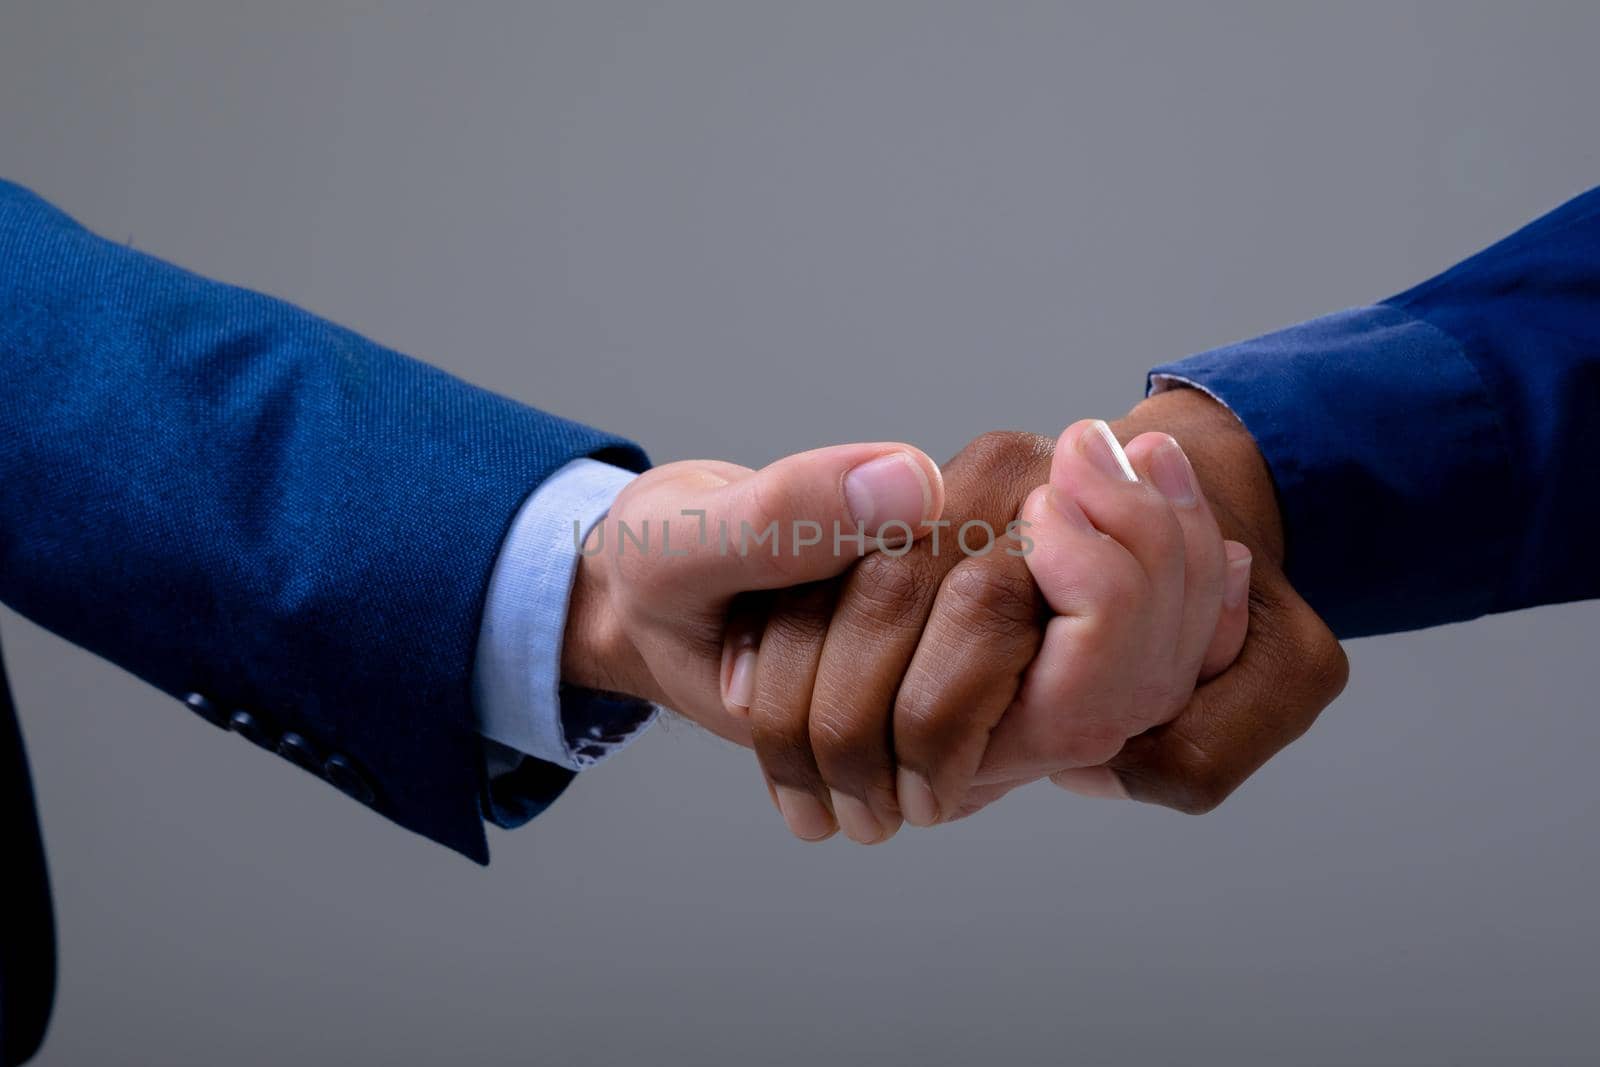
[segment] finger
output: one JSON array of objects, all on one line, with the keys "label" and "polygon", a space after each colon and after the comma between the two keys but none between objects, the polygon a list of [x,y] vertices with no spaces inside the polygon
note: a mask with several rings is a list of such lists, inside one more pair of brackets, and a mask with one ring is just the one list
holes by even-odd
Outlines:
[{"label": "finger", "polygon": [[[901,556],[881,551],[861,561],[843,583],[816,675],[811,708],[811,740],[817,763],[829,789],[829,800],[846,835],[858,843],[873,844],[889,839],[904,820],[898,797],[893,727],[895,702],[945,576],[964,556],[956,535],[947,529]],[[951,464],[953,498],[971,503],[976,497],[972,483],[980,472]],[[971,544],[977,545],[983,534],[969,530]]]},{"label": "finger", "polygon": [[772,598],[753,594],[736,597],[728,611],[720,673],[720,689],[724,707],[732,716],[747,718],[754,695],[759,659],[759,644]]},{"label": "finger", "polygon": [[[1225,541],[1227,561],[1221,612],[1212,640],[1199,669],[1202,682],[1226,670],[1237,658],[1246,637],[1248,626],[1248,608],[1247,597],[1252,556],[1247,547],[1236,541]],[[1101,766],[1067,769],[1051,775],[1051,781],[1060,787],[1084,797],[1127,799],[1128,793],[1117,773],[1107,766]]]},{"label": "finger", "polygon": [[1131,797],[1195,814],[1211,810],[1276,753],[1303,734],[1321,712],[1341,692],[1348,676],[1348,661],[1331,632],[1279,574],[1267,583],[1257,582],[1249,627],[1250,635],[1233,666],[1197,689],[1187,707],[1171,722],[1132,739],[1108,762]]},{"label": "finger", "polygon": [[984,786],[976,786],[969,790],[962,800],[959,808],[942,821],[949,822],[965,819],[997,801],[1017,788],[1028,783],[1023,781],[1013,781]]},{"label": "finger", "polygon": [[1198,678],[1203,681],[1218,675],[1234,662],[1246,639],[1248,627],[1248,600],[1252,555],[1247,547],[1237,541],[1225,541],[1226,562],[1220,614],[1210,643],[1202,659]]},{"label": "finger", "polygon": [[[860,561],[844,581],[811,691],[811,741],[815,759],[831,789],[829,802],[840,816],[843,830],[857,841],[887,840],[903,821],[895,784],[894,703],[944,578],[961,560],[986,551],[1014,517],[1023,495],[1047,477],[1051,442],[1033,435],[995,433],[976,438],[946,468],[946,501],[953,501],[947,523],[899,557],[879,551]],[[970,634],[968,640],[981,646],[987,635]]]},{"label": "finger", "polygon": [[[1149,480],[1140,480],[1131,462],[1105,421],[1085,420],[1070,426],[1062,435],[1052,465],[1049,483],[1070,496],[1095,527],[1124,547],[1146,574],[1145,598],[1151,611],[1146,634],[1149,648],[1175,649],[1183,617],[1185,578],[1184,531],[1165,496]],[[1200,651],[1193,652],[1196,666]]]},{"label": "finger", "polygon": [[902,444],[856,444],[824,448],[789,456],[747,476],[679,495],[678,516],[670,516],[658,535],[658,552],[671,561],[665,580],[710,599],[752,590],[781,588],[832,577],[844,571],[881,536],[890,542],[925,535],[925,522],[936,519],[943,506],[943,482],[937,465],[921,451]]},{"label": "finger", "polygon": [[993,731],[1016,697],[1025,670],[1039,648],[1044,604],[1015,537],[1008,537],[1003,548],[959,562],[945,578],[894,703],[893,728],[898,806],[909,823],[927,827],[961,812]]},{"label": "finger", "polygon": [[[734,715],[747,714],[737,706],[743,682],[737,669],[740,653],[755,664],[754,700],[748,713],[757,725],[755,747],[770,781],[811,794],[815,804],[790,794],[784,811],[792,830],[798,823],[814,829],[817,808],[836,813],[847,835],[860,844],[885,840],[901,823],[893,792],[892,749],[888,735],[890,706],[937,587],[936,559],[912,545],[909,557],[883,551],[868,556],[828,597],[813,586],[777,593],[752,656],[749,622],[730,626],[723,648],[725,701]],[[831,654],[833,669],[849,679],[842,698],[839,684],[822,685],[824,659]],[[853,792],[835,794],[823,772]],[[871,780],[882,782],[876,802],[869,800]],[[808,817],[791,819],[791,808]]]},{"label": "finger", "polygon": [[1031,545],[1024,562],[1056,616],[1047,623],[1038,654],[1026,671],[1017,701],[992,732],[976,781],[983,785],[1014,778],[1037,778],[1066,766],[1091,766],[1110,758],[1138,724],[1123,719],[1127,711],[1111,698],[1102,704],[1099,697],[1118,691],[1101,680],[1109,672],[1125,670],[1129,636],[1149,630],[1149,578],[1123,544],[1103,534],[1068,494],[1049,484],[1031,492],[1019,513]]},{"label": "finger", "polygon": [[837,828],[826,789],[810,746],[809,719],[812,687],[833,607],[835,588],[830,582],[785,591],[777,596],[761,639],[752,700],[748,708],[753,746],[778,808],[793,835],[812,842],[830,836]]},{"label": "finger", "polygon": [[862,560],[843,583],[817,667],[811,699],[809,739],[844,833],[859,844],[873,844],[888,839],[903,821],[895,790],[892,709],[902,678],[912,658],[948,563],[918,546],[901,558],[880,551]]},{"label": "finger", "polygon": [[1073,793],[1090,798],[1127,799],[1128,795],[1116,773],[1106,766],[1065,769],[1049,776],[1052,783]]},{"label": "finger", "polygon": [[[1172,666],[1171,683],[1182,688],[1183,698],[1197,679],[1202,660],[1216,630],[1221,611],[1227,565],[1223,539],[1217,523],[1201,491],[1189,461],[1176,440],[1166,433],[1146,433],[1133,438],[1125,448],[1131,464],[1143,480],[1155,486],[1165,499],[1181,533],[1183,560],[1182,577],[1176,606],[1177,630],[1169,649],[1168,661]],[[1177,707],[1176,698],[1171,707],[1151,708],[1153,726]]]}]

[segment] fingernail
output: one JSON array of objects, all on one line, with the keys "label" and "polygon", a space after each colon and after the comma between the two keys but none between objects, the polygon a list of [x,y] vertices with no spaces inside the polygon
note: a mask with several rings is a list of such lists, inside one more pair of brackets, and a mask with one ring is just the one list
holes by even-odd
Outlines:
[{"label": "fingernail", "polygon": [[1191,508],[1198,503],[1198,492],[1192,467],[1181,447],[1170,435],[1158,447],[1151,459],[1151,478],[1163,495],[1176,507]]},{"label": "fingernail", "polygon": [[831,799],[840,829],[853,841],[860,844],[874,844],[885,836],[882,826],[864,801],[836,790],[831,792]]},{"label": "fingernail", "polygon": [[748,710],[753,701],[758,654],[754,647],[745,647],[736,651],[729,684],[728,699],[730,703]]},{"label": "fingernail", "polygon": [[917,827],[928,827],[938,822],[940,817],[939,805],[928,781],[924,776],[904,767],[897,769],[897,792],[899,805],[906,821]]},{"label": "fingernail", "polygon": [[1079,450],[1102,475],[1115,481],[1134,482],[1138,480],[1126,454],[1107,423],[1102,420],[1094,420],[1078,434],[1076,443]]},{"label": "fingernail", "polygon": [[1050,776],[1053,783],[1062,788],[1085,797],[1112,799],[1128,799],[1128,795],[1118,776],[1106,766],[1065,769]]},{"label": "fingernail", "polygon": [[846,474],[843,485],[847,505],[853,518],[871,537],[879,534],[886,523],[903,522],[915,533],[925,517],[931,501],[931,488],[926,473],[912,457],[902,452],[880,457],[855,467]]},{"label": "fingernail", "polygon": [[1223,590],[1223,601],[1225,608],[1235,608],[1244,601],[1249,589],[1252,556],[1248,548],[1239,542],[1227,541],[1225,547],[1227,562]]},{"label": "fingernail", "polygon": [[791,787],[781,785],[776,787],[778,806],[790,830],[795,836],[807,841],[819,841],[831,835],[835,828],[833,821],[826,808],[812,793]]}]

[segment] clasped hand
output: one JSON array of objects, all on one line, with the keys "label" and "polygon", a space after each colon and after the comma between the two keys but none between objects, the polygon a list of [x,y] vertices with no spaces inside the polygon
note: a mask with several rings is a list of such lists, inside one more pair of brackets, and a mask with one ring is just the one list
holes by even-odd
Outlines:
[{"label": "clasped hand", "polygon": [[[719,461],[688,461],[655,468],[629,485],[587,540],[575,583],[562,661],[567,681],[653,700],[756,752],[774,802],[794,835],[816,841],[839,830],[861,844],[888,840],[906,820],[922,827],[967,816],[1020,785],[1043,778],[1088,796],[1135,796],[1194,811],[1220,800],[1216,784],[1159,780],[1218,771],[1188,732],[1168,728],[1194,701],[1196,686],[1233,664],[1246,638],[1252,552],[1224,535],[1192,465],[1172,435],[1142,432],[1122,446],[1106,423],[1092,420],[1071,425],[1056,442],[1026,433],[992,433],[976,439],[942,470],[920,450],[899,443],[835,446],[788,457],[758,471]],[[1241,778],[1266,757],[1245,752]]]}]

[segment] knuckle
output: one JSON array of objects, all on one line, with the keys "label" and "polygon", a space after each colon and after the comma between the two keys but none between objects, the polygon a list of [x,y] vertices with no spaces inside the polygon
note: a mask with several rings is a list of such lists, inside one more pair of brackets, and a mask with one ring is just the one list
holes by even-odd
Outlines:
[{"label": "knuckle", "polygon": [[1202,815],[1213,811],[1227,799],[1243,779],[1231,764],[1209,746],[1176,730],[1165,730],[1155,734],[1144,734],[1130,740],[1125,748],[1111,763],[1132,797],[1188,815]]},{"label": "knuckle", "polygon": [[1041,602],[1037,588],[1028,572],[1004,565],[1004,561],[993,564],[978,560],[970,560],[956,566],[944,579],[939,601],[954,612],[967,632],[1019,638],[1036,630],[1041,610]]},{"label": "knuckle", "polygon": [[752,708],[752,735],[755,746],[763,755],[793,750],[809,750],[809,736],[804,708],[774,702],[764,694],[758,694],[756,703]]},{"label": "knuckle", "polygon": [[958,453],[958,458],[983,465],[989,465],[1014,451],[1018,438],[1026,435],[1011,431],[987,431],[972,440]]},{"label": "knuckle", "polygon": [[1183,527],[1171,504],[1153,485],[1146,484],[1139,510],[1143,513],[1141,520],[1146,526],[1152,544],[1161,559],[1184,559],[1187,548]]},{"label": "knuckle", "polygon": [[884,730],[868,716],[856,713],[854,709],[819,707],[815,708],[809,724],[809,743],[819,765],[826,774],[831,771],[836,778],[842,773],[858,773],[874,762],[870,754],[883,748]]},{"label": "knuckle", "polygon": [[857,564],[850,585],[850,606],[871,625],[895,627],[920,622],[922,605],[925,598],[925,584],[916,567],[908,558],[901,558],[875,553],[864,558]]},{"label": "knuckle", "polygon": [[1082,617],[1070,620],[1073,631],[1073,644],[1079,655],[1086,657],[1103,657],[1116,655],[1125,646],[1131,618],[1130,613],[1101,610],[1097,601],[1091,611]]},{"label": "knuckle", "polygon": [[1210,750],[1191,744],[1186,747],[1185,756],[1178,771],[1173,807],[1186,814],[1203,815],[1215,810],[1231,794],[1238,783],[1228,766],[1217,758]]},{"label": "knuckle", "polygon": [[1135,683],[1132,693],[1131,705],[1135,710],[1130,719],[1141,729],[1156,725],[1167,720],[1186,703],[1193,690],[1193,683],[1185,684],[1174,675],[1158,671]]},{"label": "knuckle", "polygon": [[939,687],[917,680],[907,679],[896,695],[893,714],[896,749],[906,752],[924,752],[936,746],[945,731],[941,728],[945,717],[941,711],[947,706]]},{"label": "knuckle", "polygon": [[759,713],[752,709],[752,741],[762,766],[773,780],[781,784],[809,787],[817,780],[814,758],[811,753],[806,721],[803,715]]},{"label": "knuckle", "polygon": [[[782,577],[792,577],[796,583],[809,574],[809,560],[805,559],[800,549],[800,535],[816,533],[797,521],[794,504],[785,488],[758,478],[753,479],[737,512],[737,518],[730,520],[729,535],[735,555],[759,562],[761,568]],[[826,542],[826,530],[822,540]]]},{"label": "knuckle", "polygon": [[[1335,636],[1309,605],[1295,597],[1272,599],[1270,592],[1262,607],[1259,628],[1267,633],[1275,624],[1285,636],[1277,649],[1282,668],[1298,681],[1297,691],[1308,702],[1315,702],[1317,712],[1329,704],[1343,691],[1349,680],[1349,664],[1347,655]],[[1258,621],[1252,619],[1252,630],[1258,629]]]},{"label": "knuckle", "polygon": [[1208,525],[1186,532],[1184,537],[1185,571],[1186,580],[1191,588],[1198,592],[1211,597],[1220,597],[1225,583],[1227,558],[1219,531],[1213,520]]},{"label": "knuckle", "polygon": [[1196,816],[1208,814],[1218,808],[1228,795],[1228,790],[1213,788],[1196,790],[1191,788],[1182,791],[1175,809],[1184,814]]},{"label": "knuckle", "polygon": [[1349,681],[1349,664],[1347,655],[1340,645],[1330,641],[1328,651],[1321,655],[1313,657],[1311,668],[1316,695],[1324,707],[1341,694]]},{"label": "knuckle", "polygon": [[1121,748],[1125,740],[1121,733],[1106,724],[1076,723],[1058,741],[1057,757],[1065,766],[1080,767],[1098,766],[1105,763],[1114,757]]},{"label": "knuckle", "polygon": [[1131,617],[1145,609],[1151,599],[1152,591],[1150,578],[1131,559],[1118,561],[1116,565],[1104,567],[1095,578],[1089,595],[1092,609],[1110,617]]},{"label": "knuckle", "polygon": [[756,477],[747,480],[744,499],[738,509],[741,522],[748,524],[759,532],[774,523],[781,525],[790,517],[790,502],[783,487],[768,479]]},{"label": "knuckle", "polygon": [[956,457],[964,463],[973,463],[987,467],[1014,463],[1020,458],[1035,459],[1041,456],[1048,457],[1053,447],[1053,440],[1028,432],[995,430],[985,432],[976,437]]},{"label": "knuckle", "polygon": [[768,648],[810,648],[821,644],[826,635],[829,620],[827,610],[818,604],[809,603],[789,603],[778,608],[769,615],[761,641],[764,657]]}]

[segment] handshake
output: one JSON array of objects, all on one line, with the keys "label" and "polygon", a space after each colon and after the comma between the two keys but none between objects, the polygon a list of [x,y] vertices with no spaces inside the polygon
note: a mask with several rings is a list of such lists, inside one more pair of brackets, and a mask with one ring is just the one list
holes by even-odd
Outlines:
[{"label": "handshake", "polygon": [[1270,478],[1251,438],[1225,409],[1200,392],[1180,390],[1147,399],[1115,427],[1094,419],[1075,423],[1055,441],[1025,433],[986,433],[942,469],[919,450],[904,444],[849,444],[788,456],[758,471],[722,461],[687,461],[657,467],[630,484],[582,544],[561,659],[566,682],[659,703],[756,752],[774,803],[796,837],[819,841],[838,830],[863,845],[888,840],[905,822],[924,827],[968,816],[1022,784],[1045,778],[1078,794],[1141,799],[1192,812],[1209,810],[1283,745],[1297,737],[1343,686],[1346,665],[1336,641],[1282,577],[1282,534]]}]

